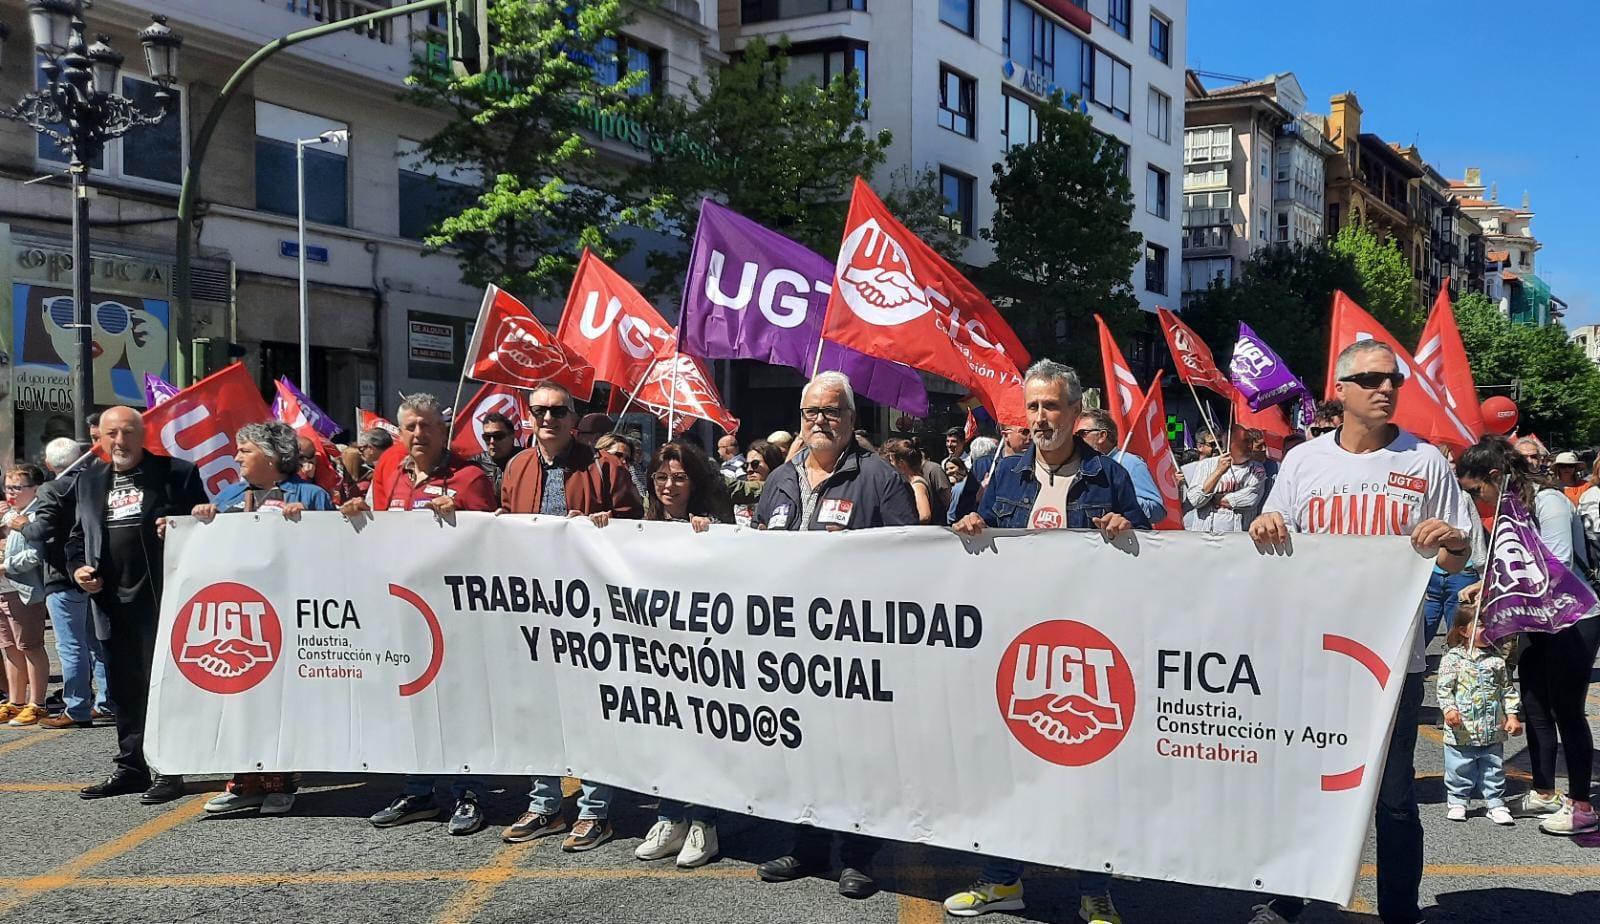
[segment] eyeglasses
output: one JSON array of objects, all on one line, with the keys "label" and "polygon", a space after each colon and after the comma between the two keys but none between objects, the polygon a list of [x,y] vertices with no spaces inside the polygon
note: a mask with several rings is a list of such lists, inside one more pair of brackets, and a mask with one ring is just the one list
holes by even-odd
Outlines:
[{"label": "eyeglasses", "polygon": [[19,493],[35,486],[31,484],[17,485],[8,484],[4,486],[5,493],[10,494],[15,493]]},{"label": "eyeglasses", "polygon": [[1337,429],[1336,427],[1324,426],[1312,426],[1310,429],[1312,436],[1320,436],[1327,433],[1332,432]]},{"label": "eyeglasses", "polygon": [[1482,493],[1484,489],[1484,485],[1470,485],[1462,484],[1461,487],[1464,492],[1474,499],[1481,499]]},{"label": "eyeglasses", "polygon": [[679,473],[669,474],[663,473],[659,473],[652,476],[652,482],[659,487],[669,485],[687,485],[691,482],[687,474]]},{"label": "eyeglasses", "polygon": [[1104,434],[1110,431],[1106,428],[1084,428],[1075,431],[1074,435],[1080,439],[1085,438],[1088,434],[1097,433]]},{"label": "eyeglasses", "polygon": [[512,434],[507,431],[483,431],[483,439],[497,442],[503,440],[512,438]]},{"label": "eyeglasses", "polygon": [[566,418],[572,410],[564,405],[549,406],[531,405],[529,409],[530,416],[537,418],[549,417],[555,420],[561,420]]},{"label": "eyeglasses", "polygon": [[801,416],[805,421],[812,422],[825,418],[830,421],[836,422],[843,418],[845,412],[844,408],[837,406],[830,406],[826,407],[801,407]]},{"label": "eyeglasses", "polygon": [[632,465],[632,457],[630,452],[626,448],[612,447],[605,450],[607,452],[622,460],[626,464]]},{"label": "eyeglasses", "polygon": [[1375,390],[1387,381],[1396,389],[1401,387],[1405,380],[1405,376],[1398,372],[1363,372],[1341,377],[1337,381],[1355,384],[1366,390]]}]

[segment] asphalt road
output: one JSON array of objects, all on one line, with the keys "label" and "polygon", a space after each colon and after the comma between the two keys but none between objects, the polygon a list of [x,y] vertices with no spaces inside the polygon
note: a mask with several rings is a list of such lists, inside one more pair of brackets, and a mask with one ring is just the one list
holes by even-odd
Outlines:
[{"label": "asphalt road", "polygon": [[[223,924],[338,922],[688,922],[712,924],[871,922],[909,924],[944,920],[939,901],[974,876],[977,862],[962,854],[903,845],[886,847],[877,864],[884,892],[864,902],[844,901],[825,880],[769,885],[755,878],[753,865],[781,853],[787,841],[778,826],[747,817],[725,816],[719,826],[723,858],[696,872],[678,872],[668,860],[644,865],[631,852],[654,819],[652,800],[643,796],[619,798],[618,839],[586,854],[563,855],[556,838],[508,847],[496,835],[525,806],[523,782],[499,779],[486,802],[491,825],[474,837],[449,837],[439,820],[379,832],[363,819],[387,803],[398,787],[397,778],[308,775],[292,815],[206,817],[200,808],[223,780],[191,778],[191,796],[168,805],[146,808],[133,797],[84,802],[76,789],[105,776],[116,744],[112,727],[60,731],[0,726],[0,816],[6,833],[0,882],[0,922],[217,922]],[[1426,708],[1416,758],[1429,861],[1422,895],[1429,922],[1600,922],[1600,837],[1578,842],[1540,834],[1531,820],[1503,829],[1483,818],[1480,808],[1465,825],[1444,819],[1441,743]],[[1149,881],[1118,881],[1114,896],[1127,924],[1147,922],[1244,922],[1260,896]],[[1076,922],[1077,888],[1072,872],[1033,870],[1027,880],[1027,912],[987,917],[993,921]],[[1302,921],[1374,921],[1370,837],[1366,865],[1351,909],[1315,908]],[[1527,759],[1520,741],[1510,746],[1512,791],[1525,787]],[[1164,822],[1129,804],[1126,823],[1159,826]],[[1600,715],[1599,683],[1590,710]]]}]

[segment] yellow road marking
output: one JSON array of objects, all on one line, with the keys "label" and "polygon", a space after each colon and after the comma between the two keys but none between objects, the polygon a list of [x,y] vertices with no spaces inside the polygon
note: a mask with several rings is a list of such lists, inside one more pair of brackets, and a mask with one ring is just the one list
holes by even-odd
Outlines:
[{"label": "yellow road marking", "polygon": [[942,904],[933,900],[900,893],[898,897],[898,924],[941,924],[946,919]]},{"label": "yellow road marking", "polygon": [[1361,914],[1375,914],[1376,910],[1373,904],[1362,898],[1354,898],[1346,910],[1352,913]]},{"label": "yellow road marking", "polygon": [[444,912],[438,919],[438,924],[467,924],[485,904],[499,886],[510,880],[520,859],[538,845],[538,840],[502,846],[485,866],[473,870],[465,888],[448,903]]},{"label": "yellow road marking", "polygon": [[[474,882],[486,875],[484,869],[432,869],[428,870],[366,870],[200,874],[76,878],[64,887],[74,889],[253,888],[279,886],[361,885],[370,884],[433,882]],[[504,874],[505,881],[537,881],[564,878],[602,879],[664,879],[669,878],[754,879],[754,868],[703,868],[687,872],[670,865],[650,867],[642,864],[636,867],[586,869],[562,868],[514,868]]]},{"label": "yellow road marking", "polygon": [[51,739],[55,737],[47,733],[42,733],[36,732],[9,742],[0,746],[0,756],[16,752]]},{"label": "yellow road marking", "polygon": [[205,798],[193,797],[109,842],[86,852],[40,875],[15,881],[10,886],[11,894],[0,898],[0,916],[4,915],[36,895],[71,886],[83,872],[130,851],[203,812]]}]

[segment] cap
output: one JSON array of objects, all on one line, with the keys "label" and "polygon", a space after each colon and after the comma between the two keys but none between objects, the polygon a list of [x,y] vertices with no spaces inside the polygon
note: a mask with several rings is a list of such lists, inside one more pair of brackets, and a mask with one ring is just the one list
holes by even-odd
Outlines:
[{"label": "cap", "polygon": [[611,432],[615,429],[615,421],[609,416],[603,413],[594,412],[584,415],[580,420],[577,427],[577,432],[587,435],[598,435]]},{"label": "cap", "polygon": [[1569,451],[1563,452],[1557,455],[1552,464],[1555,465],[1582,465],[1582,463],[1575,453]]}]

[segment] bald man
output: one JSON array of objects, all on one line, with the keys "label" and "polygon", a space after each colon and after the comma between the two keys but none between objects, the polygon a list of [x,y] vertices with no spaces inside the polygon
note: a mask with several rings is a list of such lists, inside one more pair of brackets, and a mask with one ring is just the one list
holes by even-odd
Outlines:
[{"label": "bald man", "polygon": [[141,748],[156,639],[163,568],[163,541],[166,517],[185,515],[208,499],[196,468],[187,461],[145,453],[143,420],[138,411],[118,405],[101,414],[99,446],[105,459],[89,463],[75,484],[76,516],[65,549],[68,575],[95,600],[95,633],[105,644],[108,687],[115,702],[119,749],[111,776],[80,791],[81,798],[90,799],[141,793],[144,804],[162,804],[184,795],[183,777],[157,776],[153,782]]}]

